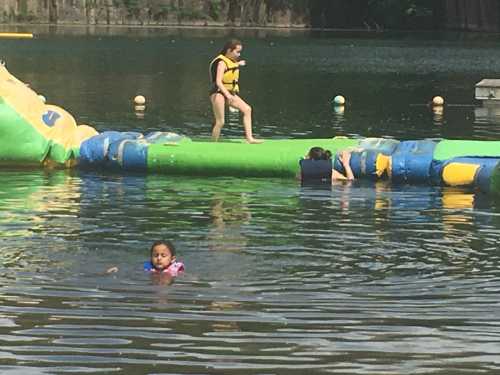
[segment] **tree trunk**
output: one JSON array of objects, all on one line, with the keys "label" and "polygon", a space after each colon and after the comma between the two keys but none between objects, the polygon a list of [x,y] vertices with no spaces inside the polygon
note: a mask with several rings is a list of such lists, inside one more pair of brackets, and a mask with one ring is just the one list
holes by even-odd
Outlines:
[{"label": "tree trunk", "polygon": [[432,4],[432,25],[434,29],[439,29],[444,28],[446,9],[446,0],[435,0]]},{"label": "tree trunk", "polygon": [[446,18],[446,28],[463,30],[486,31],[499,31],[499,21],[500,17],[499,12],[500,8],[498,4],[498,0],[477,0],[473,1],[463,0],[446,0],[445,6]]},{"label": "tree trunk", "polygon": [[238,0],[229,0],[229,5],[228,14],[227,18],[229,23],[234,25],[240,17],[241,15],[241,10],[240,5]]},{"label": "tree trunk", "polygon": [[58,21],[58,6],[57,1],[59,0],[49,0],[49,22],[52,23],[57,23]]}]

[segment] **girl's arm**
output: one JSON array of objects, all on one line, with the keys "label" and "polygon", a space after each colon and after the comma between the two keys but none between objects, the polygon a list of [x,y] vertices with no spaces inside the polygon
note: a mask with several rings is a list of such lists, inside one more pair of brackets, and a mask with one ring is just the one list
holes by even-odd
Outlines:
[{"label": "girl's arm", "polygon": [[341,155],[340,159],[343,165],[346,172],[346,176],[347,180],[353,180],[355,179],[351,168],[350,165],[351,153],[347,151],[343,151],[341,154]]},{"label": "girl's arm", "polygon": [[339,172],[334,169],[332,169],[332,181],[337,180],[347,180],[346,176],[345,176]]},{"label": "girl's arm", "polygon": [[339,157],[339,159],[343,166],[346,173],[346,175],[345,176],[339,172],[334,169],[332,171],[332,180],[354,180],[355,178],[351,169],[350,164],[351,153],[347,151],[342,151]]}]

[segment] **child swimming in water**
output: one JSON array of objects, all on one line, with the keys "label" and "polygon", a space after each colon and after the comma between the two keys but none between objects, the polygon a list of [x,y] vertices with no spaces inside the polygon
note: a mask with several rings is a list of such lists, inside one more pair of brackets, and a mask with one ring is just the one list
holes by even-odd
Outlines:
[{"label": "child swimming in water", "polygon": [[[154,242],[151,247],[150,254],[150,260],[144,263],[144,270],[150,272],[163,274],[167,274],[173,277],[177,276],[184,271],[184,263],[176,261],[176,249],[172,242],[159,240]],[[107,270],[107,273],[111,273],[118,272],[118,267],[112,267]]]},{"label": "child swimming in water", "polygon": [[175,248],[173,244],[169,241],[156,241],[152,244],[151,251],[150,261],[144,263],[144,270],[150,272],[167,273],[174,277],[184,271],[184,266],[182,262],[176,261]]}]

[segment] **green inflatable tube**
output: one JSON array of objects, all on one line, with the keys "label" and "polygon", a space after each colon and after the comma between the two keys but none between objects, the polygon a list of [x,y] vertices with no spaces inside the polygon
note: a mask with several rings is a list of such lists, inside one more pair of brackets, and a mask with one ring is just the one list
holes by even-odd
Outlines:
[{"label": "green inflatable tube", "polygon": [[434,160],[438,160],[440,161],[452,159],[456,157],[500,157],[500,141],[483,141],[461,140],[445,140],[440,141],[436,146],[433,157]]},{"label": "green inflatable tube", "polygon": [[490,189],[491,193],[492,193],[498,197],[500,197],[500,163],[498,163],[493,171],[493,172],[490,179]]},{"label": "green inflatable tube", "polygon": [[311,147],[318,146],[330,150],[334,155],[338,150],[359,145],[359,140],[343,138],[327,139],[267,140],[261,144],[248,144],[243,141],[224,141],[220,142],[184,140],[177,144],[153,144],[149,146],[147,160],[148,170],[158,172],[170,174],[211,175],[226,175],[251,177],[255,176],[278,177],[293,177],[298,173],[299,167],[298,160],[306,154]]}]

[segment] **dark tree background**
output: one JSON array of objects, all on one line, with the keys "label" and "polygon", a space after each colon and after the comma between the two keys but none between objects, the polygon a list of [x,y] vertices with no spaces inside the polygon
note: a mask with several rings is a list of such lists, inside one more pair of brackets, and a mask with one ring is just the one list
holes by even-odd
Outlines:
[{"label": "dark tree background", "polygon": [[452,29],[474,31],[499,31],[500,9],[499,0],[349,0],[310,0],[310,14],[312,27],[329,28],[400,29]]},{"label": "dark tree background", "polygon": [[401,29],[420,30],[447,29],[471,31],[500,31],[500,0],[85,0],[1,0],[3,7],[0,16],[0,22],[74,23],[91,24],[190,25],[275,26],[301,26],[319,28],[377,30]]},{"label": "dark tree background", "polygon": [[339,0],[312,0],[310,5],[311,15],[311,23],[313,27],[378,29],[439,28],[444,26],[445,14],[445,0],[353,0],[349,1]]}]

